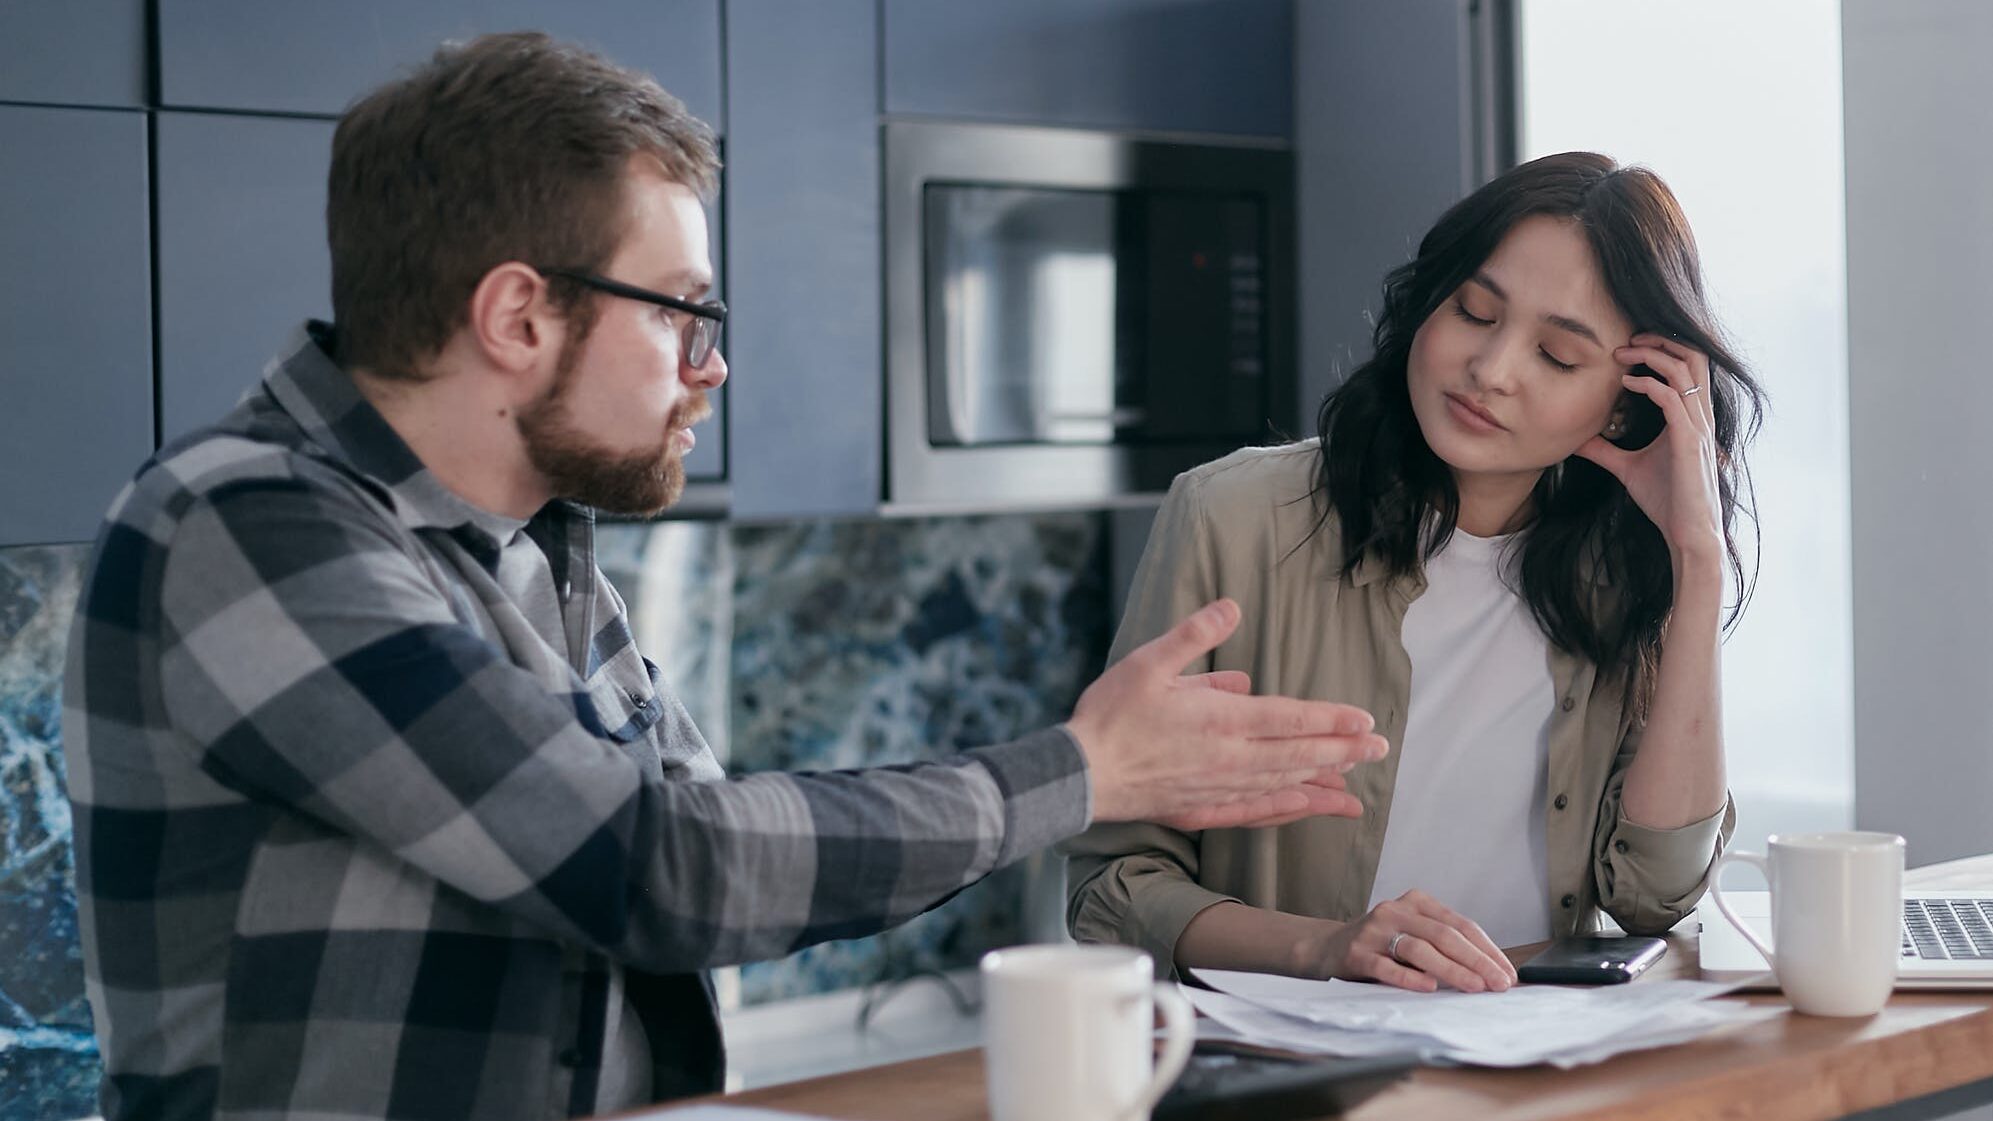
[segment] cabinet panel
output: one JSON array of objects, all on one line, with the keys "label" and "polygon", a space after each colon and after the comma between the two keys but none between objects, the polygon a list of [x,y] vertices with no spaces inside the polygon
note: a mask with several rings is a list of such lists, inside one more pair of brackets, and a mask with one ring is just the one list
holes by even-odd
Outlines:
[{"label": "cabinet panel", "polygon": [[535,28],[597,50],[621,63],[648,71],[706,121],[721,122],[718,0],[595,0],[586,4],[549,4],[541,0],[435,0],[416,4],[371,0],[332,4],[311,0],[158,0],[160,86],[162,105],[336,115],[361,94],[428,58],[441,42],[499,31]]},{"label": "cabinet panel", "polygon": [[734,515],[741,518],[868,513],[878,508],[883,453],[879,195],[875,5],[868,0],[728,0],[729,125],[727,190],[730,359],[734,366],[732,434],[741,450],[730,469]]},{"label": "cabinet panel", "polygon": [[1298,55],[1308,61],[1297,76],[1295,134],[1300,265],[1300,412],[1309,433],[1324,395],[1372,353],[1372,319],[1381,309],[1383,278],[1389,270],[1405,263],[1434,220],[1479,183],[1473,141],[1478,103],[1465,60],[1476,32],[1465,0],[1342,0],[1297,5]]},{"label": "cabinet panel", "polygon": [[330,266],[323,218],[333,124],[325,121],[160,112],[156,117],[161,416],[164,440],[219,418],[252,385],[295,327],[308,317],[330,319]]},{"label": "cabinet panel", "polygon": [[1293,70],[1291,0],[1007,0],[1003,3],[935,3],[930,0],[884,0],[885,108],[888,113],[1073,126],[1287,136],[1290,131]]},{"label": "cabinet panel", "polygon": [[152,449],[153,396],[145,118],[136,112],[0,106],[0,152],[22,154],[0,181],[0,296],[0,545],[90,540],[114,495]]},{"label": "cabinet panel", "polygon": [[84,106],[141,107],[146,104],[146,64],[145,9],[143,0],[15,0],[0,5],[0,101],[20,101]]}]

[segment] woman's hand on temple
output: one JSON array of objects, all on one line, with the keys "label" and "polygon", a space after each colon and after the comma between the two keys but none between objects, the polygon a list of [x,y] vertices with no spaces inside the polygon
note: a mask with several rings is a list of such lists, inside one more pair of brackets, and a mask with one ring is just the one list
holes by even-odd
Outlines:
[{"label": "woman's hand on temple", "polygon": [[1718,473],[1720,454],[1716,441],[1711,373],[1707,357],[1691,346],[1646,332],[1613,352],[1614,361],[1628,365],[1645,365],[1659,377],[1624,375],[1625,389],[1645,396],[1661,410],[1666,424],[1660,435],[1645,448],[1630,452],[1595,436],[1576,452],[1603,467],[1623,484],[1635,502],[1662,533],[1673,555],[1697,554],[1721,560],[1724,545]]}]

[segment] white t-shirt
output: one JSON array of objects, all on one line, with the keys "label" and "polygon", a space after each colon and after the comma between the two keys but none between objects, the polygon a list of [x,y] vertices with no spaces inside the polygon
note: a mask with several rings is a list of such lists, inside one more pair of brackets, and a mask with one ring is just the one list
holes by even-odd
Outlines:
[{"label": "white t-shirt", "polygon": [[1548,732],[1556,700],[1546,641],[1523,599],[1501,579],[1509,537],[1481,538],[1456,530],[1444,549],[1425,565],[1428,587],[1407,609],[1402,636],[1412,667],[1409,708],[1371,907],[1416,888],[1481,925],[1497,946],[1514,946],[1550,938],[1545,822],[1548,769]]}]

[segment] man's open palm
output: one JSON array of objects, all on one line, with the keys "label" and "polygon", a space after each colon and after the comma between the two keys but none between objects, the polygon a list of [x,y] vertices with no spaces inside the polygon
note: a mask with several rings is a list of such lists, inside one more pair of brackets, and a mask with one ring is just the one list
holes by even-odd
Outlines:
[{"label": "man's open palm", "polygon": [[1381,758],[1387,749],[1367,711],[1345,704],[1250,695],[1250,678],[1237,670],[1182,677],[1182,670],[1226,640],[1241,617],[1236,603],[1223,598],[1203,608],[1113,666],[1083,694],[1068,725],[1088,757],[1093,780],[1096,820],[1153,820],[1182,830],[1277,825],[1315,815],[1358,816],[1362,806],[1344,789],[1343,773],[1357,763]]}]

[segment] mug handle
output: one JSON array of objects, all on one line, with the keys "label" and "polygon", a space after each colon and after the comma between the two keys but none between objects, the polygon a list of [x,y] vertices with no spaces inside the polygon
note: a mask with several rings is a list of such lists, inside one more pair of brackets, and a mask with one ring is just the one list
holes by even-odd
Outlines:
[{"label": "mug handle", "polygon": [[1165,1046],[1148,1083],[1122,1115],[1124,1121],[1140,1121],[1149,1117],[1155,1105],[1183,1071],[1191,1053],[1195,1037],[1195,1014],[1189,1002],[1172,982],[1159,982],[1154,985],[1153,995],[1156,1006],[1162,1011],[1165,1025]]},{"label": "mug handle", "polygon": [[1718,910],[1764,958],[1769,966],[1775,967],[1774,950],[1733,911],[1723,893],[1720,883],[1721,874],[1725,866],[1733,862],[1750,864],[1758,869],[1775,892],[1775,885],[1771,885],[1771,873],[1767,858],[1761,854],[1745,851],[1733,851],[1724,854],[1717,862],[1710,876],[1710,887],[1712,898]]}]

